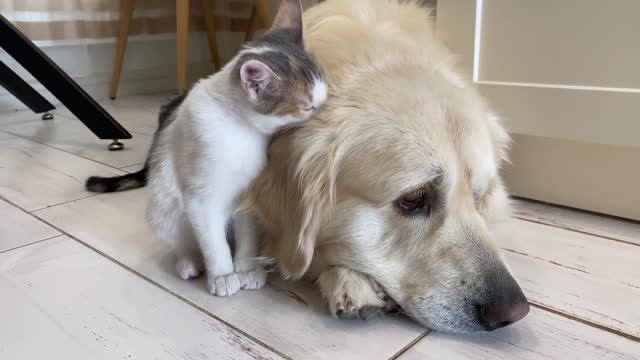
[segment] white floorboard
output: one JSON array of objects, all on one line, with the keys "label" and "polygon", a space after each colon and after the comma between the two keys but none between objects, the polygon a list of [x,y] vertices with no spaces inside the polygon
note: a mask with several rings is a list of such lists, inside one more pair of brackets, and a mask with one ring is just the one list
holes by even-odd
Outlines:
[{"label": "white floorboard", "polygon": [[0,299],[0,358],[7,359],[213,359],[276,359],[280,357],[262,346],[248,339],[229,327],[183,302],[66,236],[61,236],[41,243],[0,254],[0,291],[3,295]]},{"label": "white floorboard", "polygon": [[0,226],[0,252],[2,252],[53,237],[60,234],[60,232],[40,221],[31,215],[5,201],[0,199],[0,216],[3,226]]}]

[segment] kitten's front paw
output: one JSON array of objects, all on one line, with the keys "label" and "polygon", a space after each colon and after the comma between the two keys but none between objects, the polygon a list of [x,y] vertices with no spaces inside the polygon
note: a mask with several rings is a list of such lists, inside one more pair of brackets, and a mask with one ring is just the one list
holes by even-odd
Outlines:
[{"label": "kitten's front paw", "polygon": [[266,283],[267,278],[267,274],[265,270],[261,268],[258,268],[250,271],[237,273],[240,280],[241,285],[241,289],[250,290],[254,290],[261,289]]},{"label": "kitten's front paw", "polygon": [[177,261],[176,266],[176,270],[178,275],[181,279],[186,280],[196,277],[200,274],[201,270],[201,266],[198,262],[191,259],[184,258]]},{"label": "kitten's front paw", "polygon": [[239,290],[241,285],[239,277],[236,273],[232,273],[227,275],[219,276],[209,276],[207,282],[208,290],[213,294],[219,296],[229,296],[235,294]]}]

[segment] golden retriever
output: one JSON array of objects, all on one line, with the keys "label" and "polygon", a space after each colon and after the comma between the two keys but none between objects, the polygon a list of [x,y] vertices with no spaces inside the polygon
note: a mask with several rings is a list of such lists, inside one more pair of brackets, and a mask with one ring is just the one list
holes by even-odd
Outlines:
[{"label": "golden retriever", "polygon": [[289,278],[314,277],[333,315],[364,317],[373,310],[385,307],[387,294],[408,314],[429,328],[450,332],[465,332],[491,330],[514,323],[527,314],[530,305],[505,265],[494,240],[501,226],[510,220],[508,197],[498,173],[499,166],[505,159],[509,139],[505,130],[475,89],[453,67],[451,54],[437,41],[428,10],[415,1],[381,0],[328,0],[308,10],[305,16],[306,45],[326,72],[329,84],[329,98],[317,116],[303,127],[284,131],[275,138],[269,150],[269,164],[253,186],[249,200],[264,229],[265,256],[275,259],[282,274]]}]

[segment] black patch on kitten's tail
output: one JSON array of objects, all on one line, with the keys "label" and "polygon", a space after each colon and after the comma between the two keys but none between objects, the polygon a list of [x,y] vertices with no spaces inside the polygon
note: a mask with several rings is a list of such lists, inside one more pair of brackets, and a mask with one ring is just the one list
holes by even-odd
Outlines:
[{"label": "black patch on kitten's tail", "polygon": [[[150,159],[148,157],[143,168],[137,172],[115,177],[103,177],[93,176],[88,178],[85,184],[87,190],[93,192],[101,193],[118,192],[140,188],[146,186]],[[161,131],[168,126],[175,117],[170,117],[182,103],[187,95],[187,91],[170,98],[166,105],[161,106],[158,119],[159,123],[158,128],[155,133],[152,148],[156,142],[156,138]]]},{"label": "black patch on kitten's tail", "polygon": [[93,176],[88,178],[86,182],[86,189],[92,192],[104,193],[124,191],[143,187],[146,185],[147,181],[148,168],[146,164],[143,168],[137,172],[115,177],[103,177]]}]

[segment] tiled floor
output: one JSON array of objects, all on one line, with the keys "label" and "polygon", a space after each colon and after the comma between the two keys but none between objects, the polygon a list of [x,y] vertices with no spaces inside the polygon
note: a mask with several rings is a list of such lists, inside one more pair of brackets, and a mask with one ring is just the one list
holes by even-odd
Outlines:
[{"label": "tiled floor", "polygon": [[288,284],[274,279],[263,291],[243,291],[227,299],[208,295],[201,281],[181,281],[173,274],[172,258],[167,248],[152,238],[143,219],[146,193],[144,189],[116,194],[94,195],[83,190],[83,182],[88,175],[113,175],[138,170],[145,157],[156,123],[157,108],[166,96],[152,95],[120,99],[102,104],[135,135],[122,152],[111,152],[64,109],[56,112],[56,119],[46,123],[30,112],[0,113],[0,359],[241,359],[245,358],[346,359],[592,359],[640,359],[640,225],[533,203],[516,202],[515,236],[500,243],[511,266],[533,306],[530,315],[516,325],[488,334],[453,336],[431,332],[402,317],[388,316],[364,322],[331,319],[316,291],[304,284]]}]

